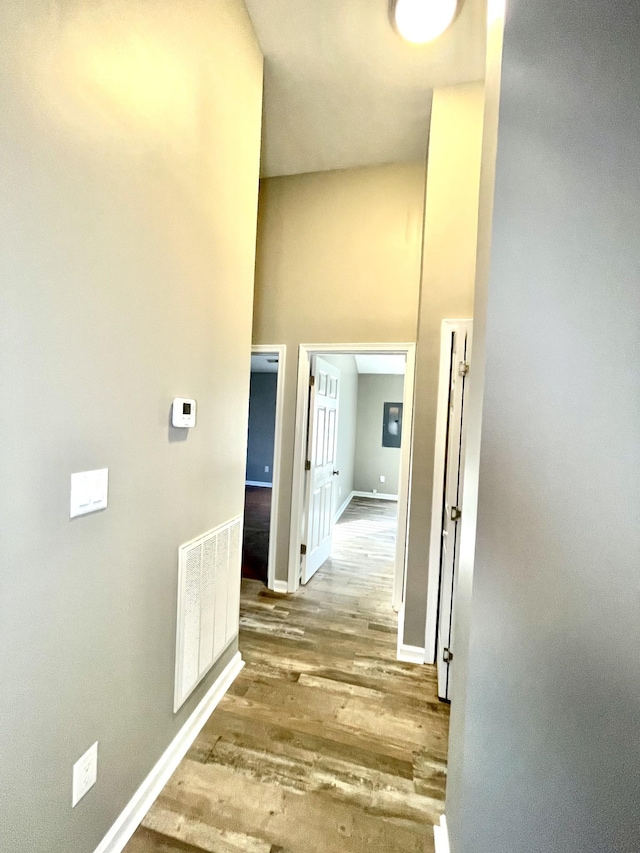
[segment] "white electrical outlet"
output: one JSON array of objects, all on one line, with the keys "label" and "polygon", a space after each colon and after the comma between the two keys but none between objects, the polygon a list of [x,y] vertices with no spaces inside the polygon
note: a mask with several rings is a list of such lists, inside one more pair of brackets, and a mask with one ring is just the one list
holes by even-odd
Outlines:
[{"label": "white electrical outlet", "polygon": [[97,778],[98,742],[95,742],[73,766],[72,783],[72,807],[75,807],[80,800],[96,782]]},{"label": "white electrical outlet", "polygon": [[372,492],[373,494],[377,494],[377,489],[373,489]]},{"label": "white electrical outlet", "polygon": [[385,475],[380,475],[380,483],[385,483],[386,479]]},{"label": "white electrical outlet", "polygon": [[264,466],[264,471],[265,473],[269,473],[269,466]]}]

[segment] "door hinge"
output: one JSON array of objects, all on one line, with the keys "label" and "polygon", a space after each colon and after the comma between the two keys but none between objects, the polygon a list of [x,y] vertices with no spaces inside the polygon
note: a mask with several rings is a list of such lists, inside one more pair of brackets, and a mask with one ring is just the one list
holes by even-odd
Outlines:
[{"label": "door hinge", "polygon": [[463,377],[467,375],[469,372],[470,366],[469,362],[465,361],[463,361],[459,363],[459,375],[463,376]]},{"label": "door hinge", "polygon": [[445,647],[443,650],[443,661],[447,663],[450,663],[453,659],[453,653],[449,648]]},{"label": "door hinge", "polygon": [[304,556],[307,554],[307,548],[306,544],[301,544],[300,551],[301,555]]},{"label": "door hinge", "polygon": [[309,380],[309,386],[312,387],[315,385],[315,377],[314,375],[310,375]]},{"label": "door hinge", "polygon": [[461,508],[457,506],[452,506],[451,509],[451,519],[452,521],[456,521],[460,519],[461,517]]},{"label": "door hinge", "polygon": [[311,464],[310,460],[306,460],[305,463],[305,471],[310,471],[311,469]]}]

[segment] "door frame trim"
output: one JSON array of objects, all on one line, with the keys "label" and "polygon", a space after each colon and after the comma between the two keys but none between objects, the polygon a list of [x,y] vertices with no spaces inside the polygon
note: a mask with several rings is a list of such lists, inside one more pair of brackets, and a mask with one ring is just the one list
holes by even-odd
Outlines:
[{"label": "door frame trim", "polygon": [[407,556],[408,512],[413,434],[414,384],[415,370],[416,343],[363,343],[299,344],[295,422],[290,535],[289,540],[288,593],[295,593],[299,587],[299,572],[303,525],[305,461],[309,406],[308,395],[311,355],[402,354],[406,356],[403,399],[403,438],[401,449],[398,496],[398,511],[393,599],[393,607],[397,612],[401,608],[404,592]]},{"label": "door frame trim", "polygon": [[275,568],[276,564],[279,502],[281,467],[283,418],[286,357],[286,345],[252,345],[251,354],[261,354],[278,353],[278,366],[276,388],[276,407],[274,431],[274,449],[272,467],[272,488],[269,533],[268,565],[267,588],[276,592]]},{"label": "door frame trim", "polygon": [[447,420],[449,397],[449,373],[448,356],[450,352],[450,336],[453,331],[467,331],[473,328],[473,321],[469,317],[460,319],[444,319],[441,324],[440,341],[439,372],[434,457],[432,503],[429,556],[425,637],[425,663],[434,665],[436,658],[438,613],[440,594],[440,555],[442,530],[443,486],[447,432]]}]

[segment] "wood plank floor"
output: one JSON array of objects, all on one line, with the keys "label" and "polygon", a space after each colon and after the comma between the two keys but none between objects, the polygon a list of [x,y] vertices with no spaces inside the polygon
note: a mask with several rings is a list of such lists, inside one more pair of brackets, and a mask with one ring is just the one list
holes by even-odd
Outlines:
[{"label": "wood plank floor", "polygon": [[268,558],[272,491],[270,487],[245,486],[245,496],[242,557],[242,577],[262,581],[266,586],[268,575]]},{"label": "wood plank floor", "polygon": [[355,498],[335,528],[333,556],[298,594],[284,597],[273,594],[257,581],[243,580],[240,647],[247,665],[212,716],[126,848],[127,853],[366,853],[433,853],[432,827],[443,810],[449,706],[437,701],[435,669],[396,661],[396,617],[391,608],[392,576],[396,504]]}]

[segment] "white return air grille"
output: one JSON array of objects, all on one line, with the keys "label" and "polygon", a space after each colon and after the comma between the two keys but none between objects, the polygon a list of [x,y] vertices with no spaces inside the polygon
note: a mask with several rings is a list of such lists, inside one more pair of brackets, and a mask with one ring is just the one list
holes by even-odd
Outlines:
[{"label": "white return air grille", "polygon": [[234,637],[238,634],[239,616],[241,560],[241,531],[242,521],[239,516],[179,548],[179,565],[174,712],[178,710]]}]

